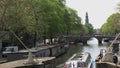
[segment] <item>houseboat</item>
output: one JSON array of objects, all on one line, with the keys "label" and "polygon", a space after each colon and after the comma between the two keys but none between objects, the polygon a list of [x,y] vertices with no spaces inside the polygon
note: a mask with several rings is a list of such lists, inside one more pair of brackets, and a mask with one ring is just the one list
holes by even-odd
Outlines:
[{"label": "houseboat", "polygon": [[76,53],[66,62],[65,61],[64,68],[92,68],[92,58],[90,53],[86,52],[84,54]]},{"label": "houseboat", "polygon": [[[38,47],[40,46],[34,47],[36,48],[31,48],[30,50],[35,57],[57,57],[64,54],[67,50],[65,50],[69,47],[67,45],[67,48],[65,44],[57,44],[55,45],[45,45]],[[9,47],[5,47],[5,49],[2,53],[2,58],[4,58],[8,61],[13,61],[27,58],[28,56],[28,50],[26,49],[22,50],[18,50],[20,49],[16,46],[7,46]]]}]

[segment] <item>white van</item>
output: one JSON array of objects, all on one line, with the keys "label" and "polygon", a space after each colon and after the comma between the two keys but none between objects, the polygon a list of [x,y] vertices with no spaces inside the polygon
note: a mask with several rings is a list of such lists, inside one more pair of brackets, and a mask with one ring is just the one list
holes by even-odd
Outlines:
[{"label": "white van", "polygon": [[5,47],[5,50],[1,53],[5,54],[10,53],[18,52],[18,47],[16,46],[7,46],[9,47]]}]

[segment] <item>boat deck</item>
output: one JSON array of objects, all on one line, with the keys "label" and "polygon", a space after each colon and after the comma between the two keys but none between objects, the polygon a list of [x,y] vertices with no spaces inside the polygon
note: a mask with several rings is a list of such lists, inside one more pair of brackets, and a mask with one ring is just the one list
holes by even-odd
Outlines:
[{"label": "boat deck", "polygon": [[64,67],[69,68],[90,68],[92,65],[92,59],[90,53],[87,52],[83,54],[78,53],[74,54],[65,64]]},{"label": "boat deck", "polygon": [[69,60],[69,61],[74,60],[81,60],[81,62],[85,62],[89,56],[89,53],[81,54],[77,53],[79,54],[74,54]]}]

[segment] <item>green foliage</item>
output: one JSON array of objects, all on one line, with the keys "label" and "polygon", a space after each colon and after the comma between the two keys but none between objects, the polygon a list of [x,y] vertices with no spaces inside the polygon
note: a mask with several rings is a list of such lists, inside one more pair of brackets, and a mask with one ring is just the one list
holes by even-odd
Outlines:
[{"label": "green foliage", "polygon": [[65,11],[64,21],[66,25],[66,28],[65,28],[67,32],[68,35],[69,33],[72,34],[80,34],[81,29],[82,25],[81,22],[81,18],[78,16],[76,11],[72,9],[67,7],[67,9]]},{"label": "green foliage", "polygon": [[[23,41],[26,41],[26,43],[31,43],[32,40],[33,42],[34,36],[35,36],[39,37],[43,35],[50,37],[53,37],[59,34],[76,34],[85,33],[89,32],[87,30],[90,28],[92,30],[91,25],[88,25],[89,28],[87,28],[84,27],[81,23],[81,19],[78,15],[76,11],[70,8],[65,5],[65,0],[32,0],[1,0],[0,3],[0,30],[4,30],[9,28],[10,29],[14,31]],[[89,31],[91,32],[90,29]],[[11,37],[13,37],[12,35]],[[14,40],[15,42],[15,39]]]},{"label": "green foliage", "polygon": [[92,34],[94,33],[94,30],[92,24],[88,23],[85,24],[86,30],[89,30],[85,33]]},{"label": "green foliage", "polygon": [[101,27],[101,32],[107,34],[112,34],[119,33],[120,31],[120,27],[119,29],[120,25],[120,13],[116,13],[114,14],[113,14],[109,17],[108,18],[106,23],[102,25],[104,26]]},{"label": "green foliage", "polygon": [[[120,27],[119,29],[120,25],[120,13],[113,13],[115,14],[113,14],[110,16],[108,18],[105,24],[102,25],[101,29],[100,29],[102,33],[107,34],[112,34],[119,33],[120,31]],[[120,11],[120,3],[118,3],[117,6],[118,12]]]}]

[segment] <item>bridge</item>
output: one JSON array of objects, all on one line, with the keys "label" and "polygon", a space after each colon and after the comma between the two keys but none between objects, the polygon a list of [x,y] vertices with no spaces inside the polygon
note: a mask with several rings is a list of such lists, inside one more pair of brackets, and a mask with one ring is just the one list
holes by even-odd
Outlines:
[{"label": "bridge", "polygon": [[[93,37],[97,39],[99,44],[103,43],[102,42],[103,39],[104,41],[104,39],[108,41],[113,40],[114,40],[117,35],[106,35],[98,34],[95,34],[91,35],[86,35],[72,36],[67,36],[68,43],[69,42],[79,43],[80,42],[84,44],[87,44],[87,41],[91,38]],[[118,38],[119,40],[120,38],[120,37]]]}]

